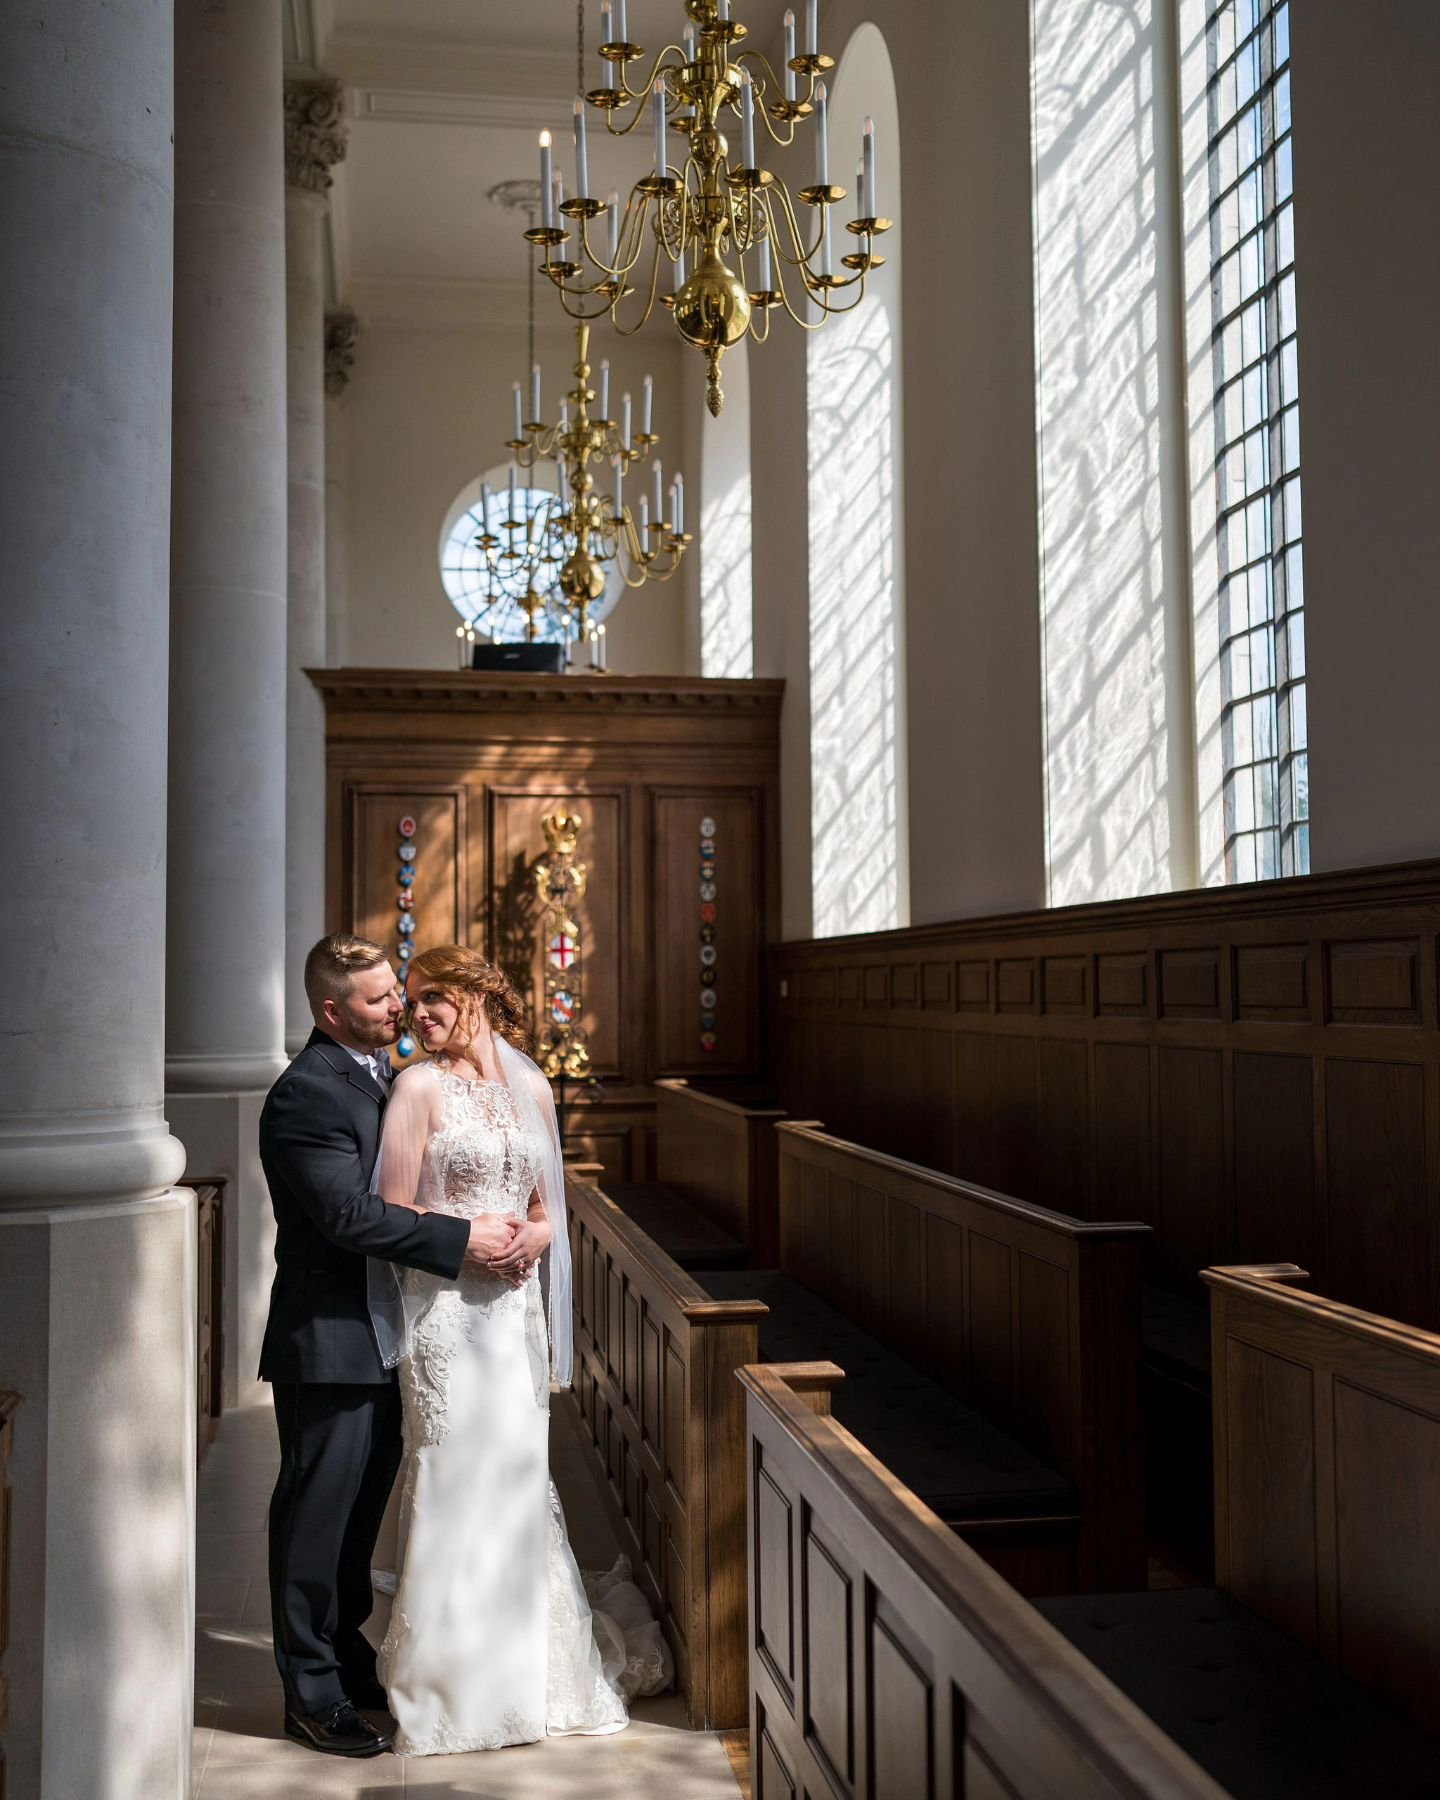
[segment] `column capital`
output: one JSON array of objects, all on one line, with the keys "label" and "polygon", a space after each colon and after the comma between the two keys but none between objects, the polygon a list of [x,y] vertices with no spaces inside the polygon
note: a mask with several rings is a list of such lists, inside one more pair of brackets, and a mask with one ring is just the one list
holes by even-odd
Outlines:
[{"label": "column capital", "polygon": [[340,82],[328,79],[291,79],[284,81],[285,160],[287,186],[322,194],[332,186],[331,168],[345,157],[347,145],[346,129],[343,118],[343,88]]},{"label": "column capital", "polygon": [[327,396],[338,397],[343,393],[349,381],[355,356],[355,346],[359,333],[358,320],[354,314],[345,309],[329,309],[325,315],[325,362],[324,383]]}]

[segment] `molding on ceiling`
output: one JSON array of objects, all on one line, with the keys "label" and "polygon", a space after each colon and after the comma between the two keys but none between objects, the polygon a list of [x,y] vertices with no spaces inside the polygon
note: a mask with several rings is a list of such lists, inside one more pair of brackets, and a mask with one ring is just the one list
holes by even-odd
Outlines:
[{"label": "molding on ceiling", "polygon": [[549,118],[557,121],[564,102],[553,95],[534,95],[527,93],[435,93],[402,88],[356,86],[349,114],[353,124],[366,122],[481,127],[492,130],[515,129],[532,136]]},{"label": "molding on ceiling", "polygon": [[[335,34],[324,46],[326,72],[353,87],[393,94],[450,95],[470,100],[479,95],[538,95],[569,102],[574,83],[574,56],[568,51],[523,50],[480,45],[471,40],[448,40],[402,35]],[[307,0],[287,0],[287,4],[305,4]]]}]

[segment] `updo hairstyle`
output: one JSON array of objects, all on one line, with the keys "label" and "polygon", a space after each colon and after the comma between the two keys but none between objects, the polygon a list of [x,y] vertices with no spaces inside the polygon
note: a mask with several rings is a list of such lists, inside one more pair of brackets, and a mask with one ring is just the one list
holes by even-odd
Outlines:
[{"label": "updo hairstyle", "polygon": [[412,973],[446,994],[460,1009],[460,1029],[473,1028],[475,1013],[481,1010],[495,1034],[523,1052],[528,1052],[529,1040],[523,1003],[517,990],[503,972],[470,947],[450,945],[426,949],[408,964],[407,977]]}]

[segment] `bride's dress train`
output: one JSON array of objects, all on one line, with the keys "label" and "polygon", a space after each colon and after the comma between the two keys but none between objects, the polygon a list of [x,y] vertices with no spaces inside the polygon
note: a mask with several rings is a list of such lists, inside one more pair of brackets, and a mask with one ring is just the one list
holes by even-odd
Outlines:
[{"label": "bride's dress train", "polygon": [[[665,1686],[672,1672],[668,1650],[624,1564],[585,1585],[574,1558],[548,1463],[549,1360],[542,1296],[536,1276],[517,1289],[490,1274],[464,1275],[454,1284],[408,1269],[401,1276],[406,1308],[416,1318],[409,1352],[399,1367],[405,1431],[397,1586],[379,1666],[397,1724],[395,1752],[409,1756],[497,1748],[564,1734],[604,1734],[625,1727],[627,1698]],[[540,1158],[505,1082],[467,1081],[432,1063],[402,1074],[387,1114],[381,1188],[387,1190],[386,1162],[424,1106],[426,1123],[418,1184],[419,1204],[467,1216],[494,1213],[524,1218]]]}]

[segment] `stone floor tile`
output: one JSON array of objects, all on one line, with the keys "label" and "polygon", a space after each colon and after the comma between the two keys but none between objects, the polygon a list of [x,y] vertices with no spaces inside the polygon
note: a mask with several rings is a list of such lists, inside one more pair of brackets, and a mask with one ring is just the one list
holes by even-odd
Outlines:
[{"label": "stone floor tile", "polygon": [[[199,1623],[217,1623],[238,1622],[243,1618],[247,1599],[253,1578],[247,1574],[211,1575],[197,1573],[196,1616]],[[197,1564],[203,1568],[203,1556],[197,1556]]]},{"label": "stone floor tile", "polygon": [[212,1758],[197,1788],[197,1800],[380,1800],[403,1795],[405,1770],[400,1760],[388,1755],[359,1760],[321,1755],[295,1744],[286,1744],[295,1754],[294,1760],[253,1762],[246,1764],[217,1764]]}]

